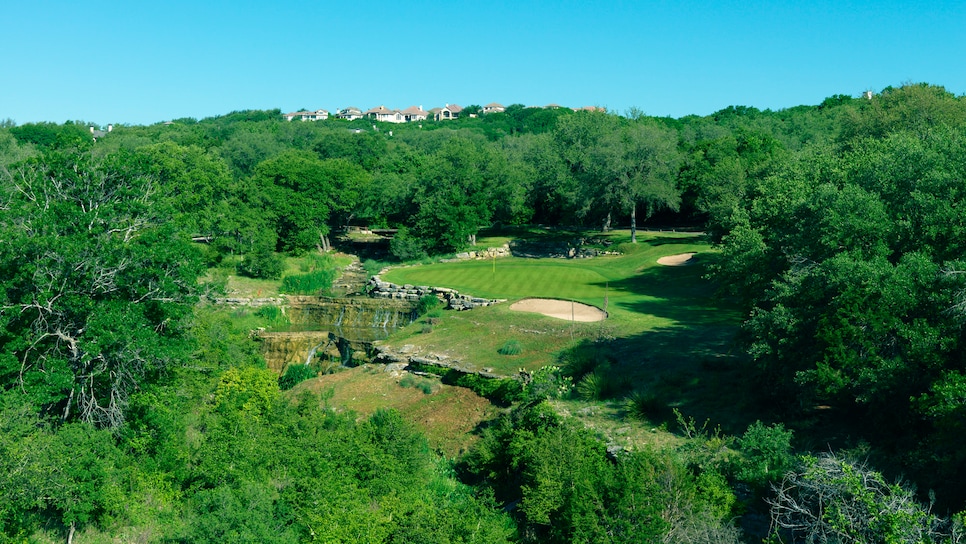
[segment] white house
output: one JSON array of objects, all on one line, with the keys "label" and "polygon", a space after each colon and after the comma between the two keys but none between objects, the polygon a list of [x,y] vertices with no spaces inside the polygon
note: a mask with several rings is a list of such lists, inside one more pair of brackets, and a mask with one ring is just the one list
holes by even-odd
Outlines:
[{"label": "white house", "polygon": [[302,111],[284,114],[284,118],[288,121],[291,121],[296,118],[302,121],[307,121],[326,120],[329,115],[329,111],[322,109],[314,111]]},{"label": "white house", "polygon": [[442,108],[434,108],[429,111],[434,114],[434,118],[436,121],[445,120],[450,120],[459,118],[459,115],[463,108],[455,104],[447,104]]},{"label": "white house", "polygon": [[342,119],[350,120],[361,119],[363,116],[363,112],[358,108],[353,106],[349,106],[340,110],[336,116]]},{"label": "white house", "polygon": [[401,111],[405,122],[424,121],[428,118],[429,112],[423,110],[421,105],[419,106],[412,106]]},{"label": "white house", "polygon": [[505,111],[505,107],[503,105],[494,102],[486,105],[482,109],[482,113],[486,114],[493,113],[500,113]]},{"label": "white house", "polygon": [[400,123],[405,122],[403,114],[398,110],[390,110],[384,106],[380,105],[367,111],[364,115],[371,120],[394,123]]}]

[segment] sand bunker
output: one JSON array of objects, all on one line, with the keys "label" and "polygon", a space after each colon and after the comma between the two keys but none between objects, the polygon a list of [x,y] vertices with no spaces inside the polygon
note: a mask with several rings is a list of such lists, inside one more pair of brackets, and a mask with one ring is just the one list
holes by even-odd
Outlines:
[{"label": "sand bunker", "polygon": [[686,253],[663,257],[658,259],[656,263],[667,266],[686,266],[694,263],[693,256],[697,253]]},{"label": "sand bunker", "polygon": [[599,308],[585,304],[562,300],[550,299],[529,298],[518,301],[510,306],[510,310],[540,313],[546,316],[562,319],[584,322],[593,322],[600,321],[606,318],[607,314]]}]

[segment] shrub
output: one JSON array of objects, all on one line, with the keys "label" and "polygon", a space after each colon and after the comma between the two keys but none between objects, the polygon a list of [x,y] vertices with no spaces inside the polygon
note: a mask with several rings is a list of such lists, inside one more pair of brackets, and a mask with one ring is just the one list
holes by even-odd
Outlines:
[{"label": "shrub", "polygon": [[508,406],[522,398],[523,385],[520,381],[513,379],[503,379],[485,378],[476,374],[462,374],[453,370],[450,375],[444,377],[443,382],[467,388],[479,395],[486,398],[497,405]]},{"label": "shrub", "polygon": [[793,467],[795,460],[791,450],[792,431],[785,429],[783,424],[779,423],[771,426],[767,426],[759,421],[749,426],[737,443],[744,456],[744,460],[737,472],[737,478],[759,486],[776,482],[789,470]]},{"label": "shrub", "polygon": [[798,469],[788,472],[780,484],[774,486],[775,497],[770,500],[774,541],[843,542],[957,542],[963,537],[962,530],[949,520],[937,517],[916,501],[912,491],[898,484],[891,484],[879,473],[858,464],[827,454],[820,457],[805,457]]},{"label": "shrub", "polygon": [[498,349],[498,353],[509,356],[521,354],[523,350],[520,342],[514,339],[512,339],[507,341]]},{"label": "shrub", "polygon": [[436,311],[441,307],[442,303],[437,296],[429,294],[421,297],[418,301],[416,310],[418,316],[424,316]]},{"label": "shrub", "polygon": [[667,421],[671,418],[672,413],[665,401],[652,392],[648,392],[638,391],[629,396],[626,402],[627,411],[635,418],[654,423]]},{"label": "shrub", "polygon": [[388,262],[371,259],[367,259],[362,262],[363,267],[368,277],[372,278],[371,277],[378,274],[390,264]]},{"label": "shrub", "polygon": [[575,389],[579,397],[584,400],[601,400],[606,397],[609,388],[608,379],[603,373],[598,372],[594,372],[584,376],[576,385]]},{"label": "shrub", "polygon": [[569,396],[573,389],[573,379],[562,374],[559,366],[549,365],[541,368],[529,375],[525,381],[523,397],[527,402],[534,402],[542,400],[563,398]]},{"label": "shrub", "polygon": [[337,271],[333,268],[328,268],[307,273],[287,276],[282,280],[281,291],[292,294],[311,295],[316,295],[325,293],[330,291]]},{"label": "shrub", "polygon": [[413,261],[423,259],[427,257],[427,253],[422,241],[410,234],[407,228],[400,227],[390,242],[390,253],[395,257],[401,261]]},{"label": "shrub", "polygon": [[246,254],[242,260],[237,264],[237,272],[241,275],[258,279],[276,279],[280,278],[284,269],[284,263],[282,258],[277,254],[267,251],[261,251],[253,253]]},{"label": "shrub", "polygon": [[327,269],[335,269],[336,267],[334,260],[330,255],[316,252],[312,252],[307,254],[306,254],[299,264],[299,270],[304,273]]},{"label": "shrub", "polygon": [[255,315],[266,320],[269,326],[274,327],[285,326],[290,324],[290,321],[280,307],[271,305],[260,307],[255,311]]},{"label": "shrub", "polygon": [[289,366],[283,376],[279,377],[279,388],[282,390],[289,390],[302,381],[316,377],[318,373],[317,369],[309,365],[298,364]]},{"label": "shrub", "polygon": [[399,384],[402,387],[407,388],[411,387],[419,390],[428,395],[433,393],[433,384],[431,380],[425,379],[418,379],[413,375],[408,373],[400,379]]}]

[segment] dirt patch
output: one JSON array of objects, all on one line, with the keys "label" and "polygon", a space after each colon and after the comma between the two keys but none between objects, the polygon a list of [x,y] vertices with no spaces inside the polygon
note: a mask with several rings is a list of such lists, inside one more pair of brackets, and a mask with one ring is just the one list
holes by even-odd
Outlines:
[{"label": "dirt patch", "polygon": [[510,306],[510,310],[538,313],[549,317],[584,322],[594,322],[601,321],[607,317],[607,313],[596,307],[571,301],[552,299],[529,298],[518,301]]},{"label": "dirt patch", "polygon": [[685,253],[681,254],[663,257],[658,259],[656,263],[667,266],[687,266],[695,263],[693,258],[696,253]]}]

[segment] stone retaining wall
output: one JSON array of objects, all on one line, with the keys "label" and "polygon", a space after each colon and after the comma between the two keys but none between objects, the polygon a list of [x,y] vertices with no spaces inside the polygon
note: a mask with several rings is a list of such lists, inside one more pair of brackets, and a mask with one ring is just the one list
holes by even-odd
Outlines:
[{"label": "stone retaining wall", "polygon": [[407,284],[401,285],[382,281],[377,274],[369,280],[368,291],[371,297],[379,299],[392,299],[416,301],[427,295],[434,295],[442,301],[447,309],[464,310],[506,302],[506,299],[487,299],[461,294],[456,290],[442,287],[420,286]]}]

